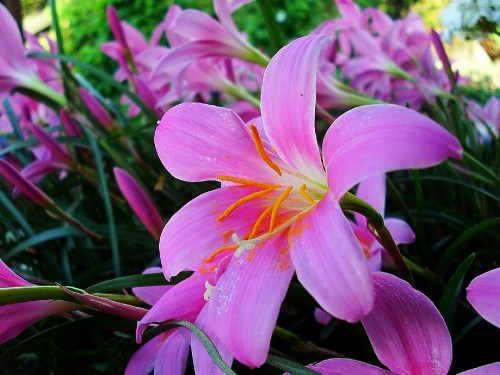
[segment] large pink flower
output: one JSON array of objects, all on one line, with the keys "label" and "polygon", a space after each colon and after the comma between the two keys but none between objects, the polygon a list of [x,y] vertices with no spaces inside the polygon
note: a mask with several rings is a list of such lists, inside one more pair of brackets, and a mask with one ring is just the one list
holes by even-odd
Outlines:
[{"label": "large pink flower", "polygon": [[[359,361],[348,359],[334,359],[323,361],[310,367],[323,375],[348,375],[355,374],[378,375],[447,375],[452,359],[452,345],[450,335],[445,322],[437,309],[425,295],[414,289],[406,282],[392,275],[378,272],[374,275],[375,291],[375,304],[372,312],[361,320],[376,354],[380,361],[390,369],[389,371]],[[461,373],[457,375],[485,375],[498,374],[500,370],[500,361]]]},{"label": "large pink flower", "polygon": [[[222,182],[222,187],[204,194],[190,202],[171,218],[162,232],[160,250],[164,274],[168,279],[186,268],[196,270],[222,268],[208,306],[209,317],[218,336],[238,360],[250,366],[259,366],[264,362],[281,303],[295,270],[299,280],[325,311],[338,318],[353,322],[371,311],[373,304],[373,285],[366,258],[349,222],[340,208],[339,199],[359,182],[373,175],[404,168],[423,168],[435,165],[450,157],[461,158],[461,147],[458,141],[439,125],[412,110],[392,105],[376,105],[357,108],[342,115],[333,123],[325,137],[321,156],[314,129],[316,86],[316,70],[321,49],[330,38],[315,35],[296,40],[276,54],[266,70],[262,90],[262,118],[265,135],[254,126],[246,127],[242,120],[230,110],[202,104],[181,104],[168,111],[161,120],[155,135],[155,143],[160,159],[171,174],[185,181],[215,180]],[[220,253],[227,256],[219,266],[214,260]]]}]

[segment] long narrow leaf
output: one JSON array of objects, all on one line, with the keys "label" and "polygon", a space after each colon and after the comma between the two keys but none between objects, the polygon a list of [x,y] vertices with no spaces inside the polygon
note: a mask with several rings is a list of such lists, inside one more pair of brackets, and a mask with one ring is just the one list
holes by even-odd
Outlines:
[{"label": "long narrow leaf", "polygon": [[286,359],[273,355],[269,354],[266,363],[271,366],[288,372],[293,375],[322,375],[318,372],[310,369],[304,366]]}]

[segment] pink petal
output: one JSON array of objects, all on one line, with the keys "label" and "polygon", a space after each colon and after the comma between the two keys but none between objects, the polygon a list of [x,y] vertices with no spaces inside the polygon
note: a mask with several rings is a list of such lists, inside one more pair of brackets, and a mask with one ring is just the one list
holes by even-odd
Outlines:
[{"label": "pink petal", "polygon": [[328,193],[311,212],[295,223],[290,232],[290,241],[291,255],[298,279],[324,310],[335,317],[352,322],[358,321],[361,317],[370,312],[373,305],[373,285],[365,256],[349,222],[345,217],[337,201]]},{"label": "pink petal", "polygon": [[209,318],[216,334],[238,361],[250,367],[257,367],[263,364],[266,359],[269,350],[271,337],[277,320],[280,307],[293,274],[293,270],[287,249],[287,239],[285,234],[280,234],[262,243],[252,250],[246,250],[239,258],[233,257],[227,268],[217,282],[209,302]]},{"label": "pink petal", "polygon": [[375,287],[375,304],[372,312],[361,320],[376,353],[381,362],[398,374],[446,375],[450,366],[452,357],[452,348],[451,339],[446,325],[438,310],[424,294],[412,288],[410,284],[390,274],[375,272],[373,276]]},{"label": "pink petal", "polygon": [[125,375],[148,375],[154,368],[159,349],[160,349],[169,333],[169,332],[158,335],[141,346],[134,354],[131,358],[125,370]]},{"label": "pink petal", "polygon": [[[161,285],[157,286],[138,287],[132,288],[133,293],[143,301],[152,306],[156,304],[165,293],[173,287],[172,285]],[[149,268],[144,271],[143,274],[160,273],[163,271],[160,267],[152,267],[154,268]]]},{"label": "pink petal", "polygon": [[323,145],[323,158],[327,172],[329,186],[337,198],[342,197],[348,190],[361,181],[371,176],[401,169],[427,168],[438,164],[450,157],[461,158],[462,149],[458,140],[438,124],[413,110],[393,105],[370,105],[353,109],[340,116],[329,129],[325,137]]},{"label": "pink petal", "polygon": [[36,323],[36,322],[49,316],[64,313],[79,307],[79,305],[67,302],[59,301],[32,301],[0,306],[0,321],[2,322],[0,325],[0,345],[15,337],[30,326]]},{"label": "pink petal", "polygon": [[[385,211],[386,185],[385,178],[385,173],[380,175],[376,175],[369,178],[360,182],[356,192],[356,196],[368,203],[378,212],[383,216]],[[354,215],[357,224],[364,229],[366,228],[366,219],[362,214],[355,213]]]},{"label": "pink petal", "polygon": [[220,175],[229,176],[260,181],[271,181],[275,179],[276,173],[264,163],[257,152],[256,147],[243,121],[231,110],[204,104],[194,103],[183,103],[172,108],[163,117],[155,132],[155,146],[160,159],[166,168],[174,177],[187,181],[217,180]]},{"label": "pink petal", "polygon": [[323,309],[319,308],[315,308],[314,315],[315,318],[318,323],[322,325],[326,325],[332,320],[332,316],[324,311]]},{"label": "pink petal", "polygon": [[[193,335],[191,335],[191,344],[194,368],[196,374],[224,375],[224,372],[212,361],[205,348],[198,339]],[[208,317],[208,306],[206,305],[202,310],[194,324],[207,334],[216,347],[224,362],[230,366],[231,366],[233,360],[233,356],[225,347],[221,341],[216,337],[213,325],[210,324]]]},{"label": "pink petal", "polygon": [[500,328],[500,268],[496,268],[473,279],[467,289],[467,298],[469,302],[480,315],[487,321]]},{"label": "pink petal", "polygon": [[14,272],[0,259],[0,288],[15,287],[28,286],[33,285],[18,275]]},{"label": "pink petal", "polygon": [[321,373],[325,375],[356,375],[360,374],[365,375],[389,375],[394,373],[382,369],[359,361],[348,359],[331,359],[320,362],[314,366],[310,366],[310,368]]},{"label": "pink petal", "polygon": [[393,218],[385,218],[385,225],[391,234],[396,244],[408,244],[414,242],[415,238],[415,235],[413,231],[407,223],[401,220]]},{"label": "pink petal", "polygon": [[246,196],[253,191],[249,188],[231,187],[226,187],[208,192],[196,198],[180,209],[165,226],[160,239],[160,255],[164,274],[168,281],[174,275],[185,269],[194,269],[205,266],[210,268],[210,262],[202,262],[213,253],[224,246],[235,245],[230,236],[235,232],[241,239],[248,233],[264,209],[258,201],[251,202],[238,208],[230,215],[221,221],[217,222],[217,218],[221,215],[224,210],[239,199]]},{"label": "pink petal", "polygon": [[181,375],[185,374],[186,365],[189,353],[189,343],[181,333],[179,329],[175,329],[167,338],[164,343],[160,348],[156,359],[155,370],[155,374],[176,375]]},{"label": "pink petal", "polygon": [[22,66],[28,62],[24,55],[25,50],[18,27],[13,17],[7,9],[7,8],[0,3],[0,39],[3,41],[0,44],[0,70],[2,71],[1,75],[8,74],[8,70],[24,70]]},{"label": "pink petal", "polygon": [[125,171],[119,168],[114,168],[114,173],[120,190],[134,212],[147,229],[152,234],[154,238],[159,239],[164,225],[161,217],[151,200],[138,183]]},{"label": "pink petal", "polygon": [[267,136],[279,156],[286,162],[306,175],[322,181],[324,174],[315,132],[316,77],[319,58],[322,49],[329,37],[322,35],[313,35],[298,39],[280,50],[271,60],[265,72],[262,87],[261,105],[262,117]]},{"label": "pink petal", "polygon": [[463,372],[462,372],[456,375],[495,375],[500,373],[500,362],[495,362],[497,363],[494,363],[483,366]]},{"label": "pink petal", "polygon": [[180,319],[193,321],[199,313],[206,302],[203,297],[206,290],[205,281],[213,281],[213,275],[206,275],[195,273],[190,277],[182,281],[174,286],[160,298],[160,299],[141,320],[138,325],[136,335],[136,339],[139,344],[142,340],[142,335],[150,323],[161,323],[173,319]]}]

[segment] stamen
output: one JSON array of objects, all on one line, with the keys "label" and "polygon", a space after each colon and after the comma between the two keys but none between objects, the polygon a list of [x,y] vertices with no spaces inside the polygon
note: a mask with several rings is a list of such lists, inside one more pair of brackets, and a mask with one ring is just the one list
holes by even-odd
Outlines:
[{"label": "stamen", "polygon": [[317,203],[308,195],[306,191],[307,187],[306,184],[303,184],[300,188],[299,190],[301,194],[304,198],[305,199],[309,202],[313,204]]},{"label": "stamen", "polygon": [[274,163],[268,154],[264,147],[262,143],[262,139],[261,139],[257,129],[252,123],[250,127],[252,137],[256,146],[258,152],[261,158],[280,176],[282,176],[282,173],[280,169],[277,164]]},{"label": "stamen", "polygon": [[246,240],[240,239],[236,233],[233,233],[232,238],[234,242],[238,245],[238,247],[234,253],[234,257],[238,258],[240,257],[244,250],[250,250],[254,248],[255,248],[255,244],[252,243]]},{"label": "stamen", "polygon": [[274,229],[276,223],[278,210],[283,202],[288,196],[294,187],[291,185],[278,197],[275,203],[272,207],[273,207],[271,214],[269,233],[271,233]]},{"label": "stamen", "polygon": [[231,250],[236,250],[238,247],[239,246],[234,244],[232,245],[228,245],[220,248],[212,253],[210,256],[203,260],[204,263],[208,263],[212,261],[217,255],[223,252]]},{"label": "stamen", "polygon": [[238,183],[243,185],[247,185],[252,186],[264,188],[277,188],[281,187],[281,185],[262,182],[255,181],[251,180],[238,178],[229,176],[217,176],[218,179],[224,181],[228,181]]},{"label": "stamen", "polygon": [[276,189],[274,188],[270,188],[265,190],[256,192],[253,193],[243,197],[238,200],[229,206],[216,220],[218,222],[222,220],[228,216],[236,209],[245,203],[250,201],[254,199],[265,195]]},{"label": "stamen", "polygon": [[208,301],[210,299],[211,295],[213,292],[214,286],[213,286],[207,281],[205,281],[205,286],[206,290],[203,296],[205,301]]},{"label": "stamen", "polygon": [[270,205],[259,217],[252,228],[251,233],[249,237],[249,239],[252,239],[257,233],[259,227],[264,220],[271,211],[273,208],[274,204],[272,205]]}]

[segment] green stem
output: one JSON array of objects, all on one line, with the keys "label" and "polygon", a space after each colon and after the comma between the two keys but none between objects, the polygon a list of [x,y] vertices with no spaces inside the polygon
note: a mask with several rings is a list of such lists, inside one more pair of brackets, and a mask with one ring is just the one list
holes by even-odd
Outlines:
[{"label": "green stem", "polygon": [[500,187],[500,178],[486,166],[476,159],[473,155],[466,151],[463,152],[463,157],[464,161],[475,167],[486,174],[491,180],[491,181],[497,188]]},{"label": "green stem", "polygon": [[390,255],[402,277],[414,286],[413,278],[410,270],[389,231],[386,227],[382,215],[375,210],[372,206],[358,197],[348,192],[340,200],[340,205],[342,209],[356,212],[361,214],[366,217],[368,222],[367,227],[369,231],[373,234],[378,241]]},{"label": "green stem", "polygon": [[224,92],[236,98],[238,98],[247,101],[258,109],[260,109],[260,100],[255,97],[242,87],[239,87],[233,84],[229,84],[224,88]]}]

